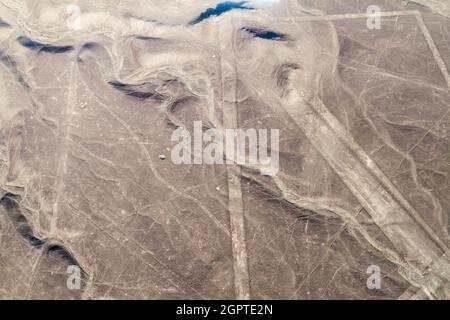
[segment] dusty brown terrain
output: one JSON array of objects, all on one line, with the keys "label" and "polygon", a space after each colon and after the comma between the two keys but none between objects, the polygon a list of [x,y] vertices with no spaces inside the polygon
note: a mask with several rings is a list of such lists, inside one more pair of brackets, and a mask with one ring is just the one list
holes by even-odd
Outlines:
[{"label": "dusty brown terrain", "polygon": [[[92,1],[0,0],[0,299],[450,299],[449,222],[450,200],[450,6],[446,1],[354,0],[252,0],[219,15],[204,16],[220,1],[186,0]],[[176,165],[171,160],[172,134],[178,127],[192,131],[194,121],[201,121],[206,128],[280,129],[280,169],[275,176],[262,176],[255,165]],[[367,7],[377,5],[382,9],[380,29],[368,29]],[[381,288],[368,288],[368,267],[377,266],[381,273]],[[69,266],[81,269],[81,288],[68,288]]]}]

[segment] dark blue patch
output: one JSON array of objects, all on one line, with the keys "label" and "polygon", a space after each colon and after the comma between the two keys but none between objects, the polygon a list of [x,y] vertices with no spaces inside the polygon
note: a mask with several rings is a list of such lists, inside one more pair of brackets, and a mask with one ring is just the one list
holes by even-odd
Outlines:
[{"label": "dark blue patch", "polygon": [[6,27],[10,27],[10,25],[6,22],[0,19],[0,28]]},{"label": "dark blue patch", "polygon": [[56,46],[44,44],[34,41],[26,37],[22,36],[21,36],[17,38],[17,40],[21,45],[29,49],[40,52],[45,52],[55,54],[59,54],[67,52],[74,50],[74,46]]},{"label": "dark blue patch", "polygon": [[164,39],[156,37],[142,36],[136,36],[135,39],[145,41],[157,41],[162,40]]},{"label": "dark blue patch", "polygon": [[242,30],[243,30],[250,33],[251,34],[255,37],[269,40],[282,41],[286,41],[288,37],[284,34],[283,34],[268,30],[259,28],[242,28]]},{"label": "dark blue patch", "polygon": [[[110,81],[107,83],[114,88],[127,95],[141,100],[151,99],[159,101],[163,101],[167,99],[167,97],[159,93],[150,91],[146,88],[146,84],[135,85],[127,84],[122,83],[117,81]],[[147,90],[148,91],[142,91]]]},{"label": "dark blue patch", "polygon": [[73,256],[67,249],[60,245],[56,244],[50,244],[47,248],[47,253],[52,252],[57,254],[62,258],[69,264],[67,265],[74,265],[79,266],[79,264],[75,258]]},{"label": "dark blue patch", "polygon": [[85,49],[92,49],[98,46],[99,45],[93,42],[89,42],[85,44],[84,44],[82,48]]},{"label": "dark blue patch", "polygon": [[18,233],[35,248],[41,248],[45,243],[45,241],[41,240],[34,236],[33,232],[26,218],[21,211],[15,195],[8,193],[1,198],[0,203],[4,208],[11,221],[15,227]]},{"label": "dark blue patch", "polygon": [[30,89],[30,87],[21,74],[17,68],[16,62],[11,57],[0,50],[0,63],[1,63],[7,67],[15,76],[17,80],[22,86],[22,87],[26,89]]},{"label": "dark blue patch", "polygon": [[198,17],[189,23],[190,24],[196,24],[212,16],[218,16],[226,12],[233,10],[234,9],[251,10],[255,9],[252,7],[244,6],[244,4],[248,1],[235,2],[227,1],[225,2],[220,3],[214,8],[210,8],[205,11],[198,16],[200,17]]}]

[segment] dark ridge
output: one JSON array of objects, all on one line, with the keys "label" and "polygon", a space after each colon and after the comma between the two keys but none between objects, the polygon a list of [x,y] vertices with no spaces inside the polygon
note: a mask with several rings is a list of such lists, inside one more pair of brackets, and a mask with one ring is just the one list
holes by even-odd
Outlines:
[{"label": "dark ridge", "polygon": [[82,47],[82,49],[92,49],[98,47],[96,46],[100,46],[97,43],[93,42],[89,42],[85,44]]},{"label": "dark ridge", "polygon": [[270,40],[279,41],[284,41],[288,40],[288,36],[284,34],[279,33],[261,28],[255,28],[245,27],[240,30],[243,30],[253,35],[254,37],[259,38]]},{"label": "dark ridge", "polygon": [[242,175],[241,178],[242,182],[247,184],[252,191],[259,195],[263,198],[268,201],[287,201],[282,198],[282,194],[280,190],[279,189],[275,187],[277,189],[272,189],[268,187],[261,182],[255,179],[245,175]]},{"label": "dark ridge", "polygon": [[1,19],[0,20],[0,28],[4,28],[9,27],[11,26],[6,22]]},{"label": "dark ridge", "polygon": [[17,38],[17,40],[21,45],[29,49],[40,52],[45,52],[55,54],[59,54],[68,52],[74,50],[74,46],[55,46],[36,42],[28,38],[28,37],[21,36]]},{"label": "dark ridge", "polygon": [[77,56],[77,62],[82,63],[84,62],[82,58],[82,55],[86,52],[92,52],[96,59],[108,64],[109,58],[108,54],[104,47],[99,43],[95,42],[88,42],[84,44],[83,44],[80,49]]},{"label": "dark ridge", "polygon": [[[40,118],[45,125],[50,128],[54,130],[56,130],[58,127],[54,120],[47,118],[41,115],[40,114]],[[34,105],[37,111],[38,109],[38,108],[34,102],[33,105],[33,107]]]},{"label": "dark ridge", "polygon": [[296,70],[302,69],[303,68],[299,65],[294,63],[286,63],[277,67],[274,73],[275,79],[276,79],[276,83],[279,88],[284,88],[288,82],[289,80],[289,75],[291,71]]},{"label": "dark ridge", "polygon": [[254,10],[254,8],[252,7],[244,6],[244,4],[248,2],[247,1],[235,2],[228,1],[220,3],[214,8],[209,8],[198,16],[198,17],[189,23],[190,25],[196,24],[212,16],[218,16],[226,12],[230,11],[234,9],[249,10]]},{"label": "dark ridge", "polygon": [[169,105],[168,110],[170,113],[174,113],[175,112],[179,109],[182,109],[184,106],[189,105],[190,102],[199,102],[198,98],[191,96],[186,96],[178,99],[171,104]]},{"label": "dark ridge", "polygon": [[157,41],[162,40],[164,39],[156,37],[144,36],[137,36],[134,38],[138,40],[149,41]]},{"label": "dark ridge", "polygon": [[178,85],[182,85],[182,83],[177,79],[168,79],[163,81],[165,85],[174,85],[172,84]]},{"label": "dark ridge", "polygon": [[116,81],[109,81],[108,83],[116,89],[121,91],[126,90],[124,89],[130,86]]},{"label": "dark ridge", "polygon": [[34,236],[33,232],[26,218],[22,213],[19,205],[16,200],[17,196],[10,193],[8,193],[1,198],[0,203],[4,208],[9,217],[16,229],[18,233],[34,247],[37,248],[41,248],[45,243],[45,241],[41,240]]},{"label": "dark ridge", "polygon": [[[141,100],[152,99],[158,101],[163,101],[167,99],[167,96],[161,94],[153,91],[148,91],[149,87],[147,83],[137,85],[125,84],[120,82],[114,81],[107,82],[114,88],[124,93],[129,96],[137,98]],[[147,89],[146,91],[142,91],[142,89]]]},{"label": "dark ridge", "polygon": [[29,85],[22,76],[17,68],[16,62],[8,55],[3,52],[0,49],[0,62],[6,66],[14,75],[15,76],[17,81],[26,89],[30,89]]},{"label": "dark ridge", "polygon": [[250,190],[256,194],[262,199],[266,201],[280,205],[285,211],[289,212],[297,219],[304,221],[314,221],[319,220],[317,213],[308,209],[300,207],[294,204],[283,198],[281,191],[277,190],[273,190],[266,186],[261,182],[247,176],[241,176],[242,182],[247,184],[249,190]]},{"label": "dark ridge", "polygon": [[66,261],[68,265],[74,265],[79,266],[83,273],[85,273],[78,262],[68,250],[61,245],[57,244],[50,244],[46,249],[47,254],[51,253],[55,253],[56,254]]},{"label": "dark ridge", "polygon": [[175,123],[175,122],[170,119],[170,117],[166,117],[165,119],[165,123],[169,128],[173,130],[176,130],[181,127]]},{"label": "dark ridge", "polygon": [[93,42],[88,42],[83,45],[80,50],[77,57],[77,62],[82,63],[83,63],[83,61],[80,57],[81,53],[85,50],[89,50],[97,48],[98,44],[97,44]]},{"label": "dark ridge", "polygon": [[179,125],[175,115],[177,111],[183,109],[187,106],[189,106],[190,102],[199,102],[199,98],[192,96],[185,96],[175,100],[175,101],[167,106],[166,119],[165,121],[167,126],[171,129],[175,130],[179,128],[180,128],[181,125]]}]

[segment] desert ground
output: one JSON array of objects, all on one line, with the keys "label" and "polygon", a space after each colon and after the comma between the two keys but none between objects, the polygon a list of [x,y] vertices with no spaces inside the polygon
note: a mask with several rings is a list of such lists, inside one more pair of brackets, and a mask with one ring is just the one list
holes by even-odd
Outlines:
[{"label": "desert ground", "polygon": [[[196,0],[26,0],[0,0],[0,299],[450,299],[449,211],[450,207],[450,2],[443,0],[255,0],[231,2]],[[176,164],[171,158],[174,131],[181,128],[191,133],[199,120],[206,129],[279,129],[279,146],[269,151],[279,153],[279,170],[274,175],[262,175],[256,163]],[[371,288],[372,270],[378,271],[381,279]],[[375,6],[382,10],[376,16],[367,10]],[[79,286],[71,271],[79,269]]]}]

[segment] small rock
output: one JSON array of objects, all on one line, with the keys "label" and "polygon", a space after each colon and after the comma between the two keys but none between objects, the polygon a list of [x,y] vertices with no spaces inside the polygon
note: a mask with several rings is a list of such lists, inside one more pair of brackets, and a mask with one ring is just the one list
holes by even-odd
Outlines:
[{"label": "small rock", "polygon": [[167,157],[164,155],[159,155],[159,159],[162,160],[166,160]]}]

